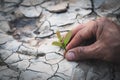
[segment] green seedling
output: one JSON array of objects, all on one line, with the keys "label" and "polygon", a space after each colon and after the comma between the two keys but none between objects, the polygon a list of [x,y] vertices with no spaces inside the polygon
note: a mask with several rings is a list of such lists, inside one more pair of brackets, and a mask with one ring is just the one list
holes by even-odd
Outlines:
[{"label": "green seedling", "polygon": [[65,37],[62,37],[59,30],[58,32],[57,30],[56,34],[58,39],[58,41],[56,41],[52,42],[52,45],[58,46],[64,49],[65,49],[66,52],[66,47],[71,38],[72,34],[72,31],[69,31],[66,35]]}]

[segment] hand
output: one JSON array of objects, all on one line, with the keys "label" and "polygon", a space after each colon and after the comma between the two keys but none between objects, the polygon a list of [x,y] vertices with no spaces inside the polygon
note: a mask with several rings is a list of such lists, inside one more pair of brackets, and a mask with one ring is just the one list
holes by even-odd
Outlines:
[{"label": "hand", "polygon": [[[89,59],[96,59],[108,61],[115,62],[119,62],[120,64],[120,26],[119,26],[110,20],[109,20],[105,18],[100,18],[95,21],[91,21],[85,24],[82,24],[77,27],[76,28],[72,30],[72,38],[70,42],[69,43],[66,48],[67,52],[65,55],[65,57],[67,60],[74,61]],[[80,45],[86,41],[89,42],[87,41],[91,41],[94,40],[91,44],[82,46]]]}]

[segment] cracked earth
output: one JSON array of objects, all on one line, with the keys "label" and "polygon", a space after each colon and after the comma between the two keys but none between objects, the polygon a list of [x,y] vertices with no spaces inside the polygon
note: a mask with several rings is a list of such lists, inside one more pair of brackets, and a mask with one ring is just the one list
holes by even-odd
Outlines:
[{"label": "cracked earth", "polygon": [[54,46],[51,45],[52,42],[57,40],[55,32],[58,30],[62,33],[60,34],[64,34],[69,30],[70,30],[79,24],[84,23],[90,20],[94,20],[99,17],[105,16],[113,20],[117,23],[120,24],[120,1],[118,0],[0,0],[0,80],[120,80],[120,66],[118,65],[114,65],[114,64],[101,61],[88,61],[74,62],[70,62],[65,59],[64,58],[63,53],[65,52],[61,48]]}]

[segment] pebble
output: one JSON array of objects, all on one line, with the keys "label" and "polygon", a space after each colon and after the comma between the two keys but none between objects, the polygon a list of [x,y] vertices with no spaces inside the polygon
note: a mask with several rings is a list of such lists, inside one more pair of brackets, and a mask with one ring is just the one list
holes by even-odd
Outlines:
[{"label": "pebble", "polygon": [[24,16],[29,17],[36,17],[40,16],[41,12],[42,12],[42,8],[40,6],[32,7],[34,6],[30,7],[25,7],[22,6],[18,8],[20,9],[18,10],[22,11],[20,12],[24,14]]},{"label": "pebble", "polygon": [[47,10],[54,13],[64,12],[67,11],[68,6],[68,2],[64,2],[54,5],[46,7]]},{"label": "pebble", "polygon": [[0,21],[0,29],[4,31],[5,32],[9,31],[10,29],[9,23],[6,21]]}]

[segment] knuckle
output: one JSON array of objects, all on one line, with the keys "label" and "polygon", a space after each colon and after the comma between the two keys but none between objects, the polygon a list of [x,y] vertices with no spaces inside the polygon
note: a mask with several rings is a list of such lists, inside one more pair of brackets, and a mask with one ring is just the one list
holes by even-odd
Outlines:
[{"label": "knuckle", "polygon": [[75,36],[75,40],[83,41],[83,38],[81,34],[80,33]]},{"label": "knuckle", "polygon": [[77,49],[77,53],[79,53],[79,57],[80,56],[84,57],[85,55],[85,51],[84,53],[85,49],[84,47],[80,47]]},{"label": "knuckle", "polygon": [[110,22],[111,21],[107,18],[105,17],[101,17],[103,18],[99,18],[98,21],[97,19],[98,23],[105,24],[106,22]]}]

